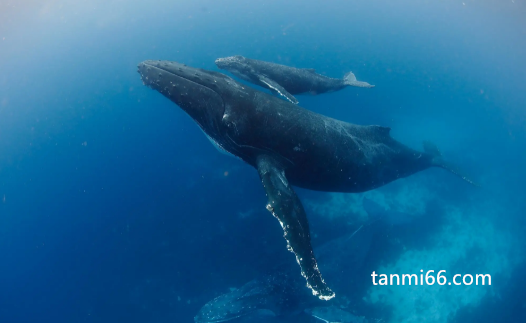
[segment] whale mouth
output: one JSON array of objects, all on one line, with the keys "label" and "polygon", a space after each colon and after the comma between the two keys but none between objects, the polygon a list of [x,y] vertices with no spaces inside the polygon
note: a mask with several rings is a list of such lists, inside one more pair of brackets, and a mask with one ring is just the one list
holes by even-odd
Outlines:
[{"label": "whale mouth", "polygon": [[215,60],[215,63],[218,68],[223,69],[227,68],[233,62],[228,58],[219,58]]},{"label": "whale mouth", "polygon": [[147,60],[138,64],[138,71],[141,75],[143,82],[147,85],[151,86],[155,89],[159,89],[159,86],[166,86],[165,82],[171,77],[176,77],[210,89],[215,92],[218,88],[218,81],[219,81],[226,76],[221,74],[187,66],[187,65],[171,61],[161,61]]},{"label": "whale mouth", "polygon": [[153,89],[159,92],[176,104],[191,116],[192,118],[209,137],[214,138],[220,131],[219,127],[225,110],[225,104],[221,93],[225,88],[223,80],[227,77],[220,73],[207,71],[196,68],[190,67],[180,63],[169,61],[159,61],[147,60],[138,64],[138,71],[144,84]]},{"label": "whale mouth", "polygon": [[233,56],[221,58],[216,59],[215,62],[216,66],[221,69],[224,69],[230,67],[228,66],[232,66],[237,63],[241,63],[243,57],[238,55],[237,56]]}]

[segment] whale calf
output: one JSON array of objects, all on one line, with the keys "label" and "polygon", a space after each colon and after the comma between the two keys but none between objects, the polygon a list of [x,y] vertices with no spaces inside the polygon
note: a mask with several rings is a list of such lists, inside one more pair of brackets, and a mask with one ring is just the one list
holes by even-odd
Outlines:
[{"label": "whale calf", "polygon": [[242,79],[252,83],[269,89],[273,92],[282,96],[294,104],[298,104],[298,100],[292,95],[308,92],[312,94],[319,94],[339,90],[349,86],[370,88],[375,86],[365,82],[358,81],[352,71],[346,74],[343,79],[332,78],[316,73],[314,69],[304,69],[291,67],[279,64],[246,58],[238,55],[229,57],[221,58],[216,59],[215,63],[221,69],[227,70],[236,76]]},{"label": "whale calf", "polygon": [[176,62],[147,60],[138,65],[138,71],[144,83],[162,94],[185,111],[197,124],[217,148],[241,159],[257,170],[268,198],[267,209],[279,222],[283,229],[288,249],[294,253],[302,274],[313,294],[321,299],[328,300],[336,296],[322,278],[311,244],[309,224],[303,207],[292,185],[313,190],[339,192],[361,192],[373,189],[431,167],[440,167],[451,170],[441,157],[437,148],[422,152],[414,150],[393,139],[389,134],[390,129],[385,127],[356,125],[330,118],[313,112],[266,93],[244,86],[224,74],[190,67]]}]

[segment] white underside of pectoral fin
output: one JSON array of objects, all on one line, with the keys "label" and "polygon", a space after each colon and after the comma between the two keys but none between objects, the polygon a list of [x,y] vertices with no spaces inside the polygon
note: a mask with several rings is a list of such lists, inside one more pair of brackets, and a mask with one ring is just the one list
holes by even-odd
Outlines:
[{"label": "white underside of pectoral fin", "polygon": [[269,87],[269,88],[285,98],[290,102],[294,104],[298,104],[298,100],[277,83],[265,77],[260,77],[260,81]]},{"label": "white underside of pectoral fin", "polygon": [[212,144],[219,152],[223,154],[237,159],[241,159],[241,158],[229,152],[225,149],[217,142],[211,137],[203,130],[200,128],[208,139]]}]

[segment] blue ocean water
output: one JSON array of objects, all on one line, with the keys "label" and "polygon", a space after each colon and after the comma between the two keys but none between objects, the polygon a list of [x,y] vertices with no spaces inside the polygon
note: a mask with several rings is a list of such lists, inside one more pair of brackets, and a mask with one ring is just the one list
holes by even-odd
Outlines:
[{"label": "blue ocean water", "polygon": [[[526,174],[526,1],[504,1],[342,1],[214,1],[208,0],[186,1],[25,1],[0,1],[0,322],[191,322],[204,303],[263,274],[282,262],[292,261],[277,221],[265,210],[266,197],[256,170],[240,161],[218,153],[183,110],[142,84],[136,65],[145,59],[165,59],[216,71],[215,58],[237,55],[298,67],[315,68],[320,73],[337,78],[352,70],[358,78],[376,85],[373,89],[350,88],[319,96],[297,95],[301,106],[327,116],[357,124],[376,124],[391,127],[392,137],[418,150],[423,139],[433,141],[446,157],[481,185],[473,188],[443,170],[431,169],[365,194],[387,208],[412,215],[412,222],[383,228],[369,252],[367,270],[352,279],[356,284],[348,307],[356,313],[386,322],[526,322],[526,306],[524,250]],[[352,231],[358,218],[363,217],[362,195],[321,193],[298,189],[311,223],[315,246]],[[463,273],[491,273],[492,287],[393,288],[372,286],[369,272],[404,270],[417,273],[421,268]]]}]

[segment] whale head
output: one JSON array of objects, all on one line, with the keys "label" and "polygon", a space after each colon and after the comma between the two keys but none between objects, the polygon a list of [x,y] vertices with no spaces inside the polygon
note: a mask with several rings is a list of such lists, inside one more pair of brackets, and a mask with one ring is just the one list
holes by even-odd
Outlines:
[{"label": "whale head", "polygon": [[246,81],[253,82],[252,78],[258,74],[253,70],[253,69],[247,58],[239,55],[235,55],[237,56],[232,56],[223,58],[219,58],[215,60],[216,66],[220,69],[226,70],[230,72],[234,75]]},{"label": "whale head", "polygon": [[234,55],[236,56],[232,56],[223,58],[219,58],[215,60],[215,63],[217,67],[221,69],[229,70],[238,69],[236,70],[243,69],[247,64],[247,60],[245,57],[238,55]]},{"label": "whale head", "polygon": [[190,67],[183,64],[171,61],[159,61],[147,60],[138,64],[138,72],[141,76],[143,83],[162,94],[180,107],[194,119],[194,120],[209,137],[215,138],[220,131],[222,124],[222,120],[226,106],[242,97],[245,91],[243,87],[231,78],[221,73]]}]

